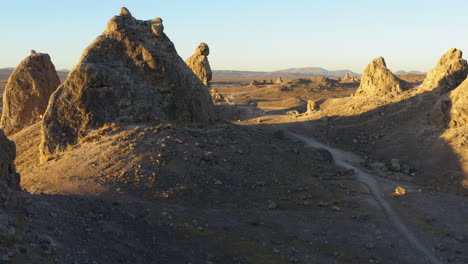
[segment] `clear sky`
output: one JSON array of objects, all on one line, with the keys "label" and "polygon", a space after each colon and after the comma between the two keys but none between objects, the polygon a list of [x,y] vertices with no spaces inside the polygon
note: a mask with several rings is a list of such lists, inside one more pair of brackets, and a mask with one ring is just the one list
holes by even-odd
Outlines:
[{"label": "clear sky", "polygon": [[126,6],[137,19],[163,18],[166,33],[174,43],[183,60],[190,56],[200,42],[208,42],[211,52],[209,58],[213,70],[254,70],[265,71],[296,67],[322,67],[330,70],[347,69],[360,73],[370,60],[378,56],[383,56],[391,70],[415,70],[426,71],[433,67],[441,55],[452,47],[468,52],[468,0],[427,0],[423,1],[377,0],[284,0],[280,1],[244,0],[231,1],[213,0],[182,1],[137,0],[128,1],[114,0],[14,0],[0,1],[0,68],[16,66],[32,49],[50,54],[57,69],[72,68],[77,62],[82,52],[105,28],[108,20],[119,13],[120,6]]}]

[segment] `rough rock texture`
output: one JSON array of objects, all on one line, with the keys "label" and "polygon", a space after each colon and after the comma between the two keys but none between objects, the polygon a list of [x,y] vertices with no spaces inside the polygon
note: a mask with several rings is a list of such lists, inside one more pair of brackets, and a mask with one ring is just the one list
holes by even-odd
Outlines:
[{"label": "rough rock texture", "polygon": [[448,127],[460,127],[468,124],[468,78],[463,83],[454,90],[448,94],[444,95],[438,102],[435,106],[433,110],[431,115],[432,123],[436,126],[440,128]]},{"label": "rough rock texture", "polygon": [[3,201],[8,198],[8,194],[9,190],[19,190],[19,176],[16,172],[15,167],[13,162],[15,158],[16,153],[15,144],[7,139],[2,131],[0,129],[0,208],[3,204]]},{"label": "rough rock texture", "polygon": [[358,96],[381,96],[389,94],[397,94],[402,92],[410,86],[407,83],[401,80],[392,73],[386,66],[384,58],[378,57],[371,62],[366,68],[362,76],[360,85],[355,95]]},{"label": "rough rock texture", "polygon": [[446,92],[450,91],[454,89],[458,86],[467,78],[468,72],[468,66],[467,61],[462,58],[462,51],[452,48],[446,53],[442,56],[435,67],[428,73],[421,86],[422,86],[424,90],[432,90],[436,88],[440,88],[442,92]]},{"label": "rough rock texture", "polygon": [[207,44],[203,43],[202,43],[195,49],[195,54],[186,60],[186,63],[193,71],[206,86],[209,86],[209,83],[212,79],[212,71],[207,57],[209,54],[209,48]]},{"label": "rough rock texture", "polygon": [[114,17],[109,21],[106,29],[84,52],[78,64],[70,73],[67,79],[51,97],[50,102],[43,119],[40,151],[42,159],[75,143],[92,129],[107,123],[118,123],[127,124],[143,122],[156,124],[170,122],[208,123],[212,114],[211,98],[206,87],[187,66],[177,53],[173,44],[163,31],[162,19],[158,18],[148,21],[134,19],[126,8],[122,8],[120,15]]},{"label": "rough rock texture", "polygon": [[3,111],[0,123],[0,128],[4,129],[5,134],[9,135],[19,131],[23,128],[36,122],[42,117],[47,107],[50,96],[56,89],[60,85],[60,81],[58,77],[54,66],[48,54],[36,53],[33,49],[30,55],[19,64],[11,75],[6,86],[3,97]]}]

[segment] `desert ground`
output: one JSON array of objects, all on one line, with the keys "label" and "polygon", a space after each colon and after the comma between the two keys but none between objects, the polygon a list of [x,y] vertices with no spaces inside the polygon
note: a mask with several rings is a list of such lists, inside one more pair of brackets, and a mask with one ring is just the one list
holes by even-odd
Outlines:
[{"label": "desert ground", "polygon": [[[446,89],[459,89],[468,74],[468,66],[456,49],[449,50],[451,67],[439,66],[452,78],[441,87],[428,90],[429,81],[438,79],[440,70],[424,74],[393,75],[381,57],[377,58],[358,76],[276,76],[272,77],[212,75],[208,62],[209,47],[202,42],[186,63],[178,55],[159,18],[143,21],[133,18],[128,9],[122,8],[120,14],[110,20],[104,33],[86,49],[77,66],[69,73],[57,73],[48,55],[33,51],[14,71],[0,74],[0,89],[7,100],[3,107],[0,138],[0,157],[0,263],[234,263],[337,263],[350,264],[373,263],[468,263],[468,137],[468,126],[454,116],[448,117],[436,111],[453,98]],[[30,105],[24,102],[40,96],[28,91],[51,84],[44,74],[30,74],[36,72],[51,74],[58,86],[39,100],[48,102],[45,109],[26,111]],[[450,125],[436,127],[434,115]],[[462,68],[462,74],[452,72],[453,64]],[[385,94],[364,95],[377,91]]]}]

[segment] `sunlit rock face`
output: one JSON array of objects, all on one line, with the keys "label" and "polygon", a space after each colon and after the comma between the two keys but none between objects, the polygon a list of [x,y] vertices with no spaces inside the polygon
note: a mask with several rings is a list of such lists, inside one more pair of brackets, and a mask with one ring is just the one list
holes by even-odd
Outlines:
[{"label": "sunlit rock face", "polygon": [[209,48],[207,44],[203,43],[202,43],[195,49],[195,54],[190,57],[190,58],[186,60],[186,63],[199,78],[205,85],[209,86],[209,83],[212,79],[212,72],[208,59],[209,52]]},{"label": "sunlit rock face", "polygon": [[401,80],[397,77],[387,68],[386,63],[383,57],[378,57],[371,62],[366,68],[362,76],[360,85],[355,94],[357,96],[382,96],[390,94],[398,94],[402,92],[410,87],[407,83]]},{"label": "sunlit rock face", "polygon": [[449,93],[443,96],[435,106],[431,116],[433,124],[440,128],[448,127],[459,127],[463,126],[468,125],[468,78],[462,84],[455,89]]},{"label": "sunlit rock face", "polygon": [[128,124],[145,122],[154,124],[167,122],[204,124],[210,120],[212,111],[211,98],[206,87],[178,55],[173,44],[164,32],[164,27],[160,18],[144,21],[135,19],[126,8],[122,8],[120,15],[114,17],[109,21],[106,29],[84,52],[78,64],[70,73],[67,79],[52,95],[42,123],[42,138],[40,148],[41,158],[64,149],[69,145],[74,144],[90,130],[106,123],[117,123]]},{"label": "sunlit rock face", "polygon": [[50,96],[56,89],[61,84],[54,66],[48,54],[37,53],[32,49],[31,55],[26,58],[18,65],[10,76],[3,95],[3,108],[2,117],[0,123],[0,128],[4,130],[5,134],[9,135],[19,131],[26,126],[38,122],[46,110]]},{"label": "sunlit rock face", "polygon": [[468,72],[468,66],[467,61],[462,58],[462,51],[452,48],[442,56],[439,60],[437,64],[428,74],[421,86],[425,90],[431,90],[439,88],[442,93],[450,91],[454,89],[458,86],[467,78]]}]

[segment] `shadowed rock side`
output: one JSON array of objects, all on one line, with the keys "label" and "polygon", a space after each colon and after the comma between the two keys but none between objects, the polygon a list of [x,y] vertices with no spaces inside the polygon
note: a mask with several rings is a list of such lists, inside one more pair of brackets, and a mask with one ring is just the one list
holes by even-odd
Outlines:
[{"label": "shadowed rock side", "polygon": [[50,96],[56,89],[60,85],[60,81],[54,66],[48,54],[37,53],[33,50],[30,55],[22,61],[11,75],[6,86],[3,97],[3,111],[0,123],[0,128],[4,129],[5,134],[9,135],[19,131],[23,128],[36,122],[42,117],[47,107]]},{"label": "shadowed rock side", "polygon": [[386,66],[385,61],[383,57],[378,57],[371,62],[366,68],[362,76],[360,85],[358,89],[355,94],[357,96],[381,96],[389,94],[398,94],[402,92],[410,86],[407,83],[401,80],[392,73]]},{"label": "shadowed rock side", "polygon": [[438,102],[435,106],[431,116],[433,124],[440,128],[451,127],[460,127],[468,124],[468,79],[466,79],[461,85],[451,92],[443,96]]},{"label": "shadowed rock side", "polygon": [[0,210],[3,205],[3,201],[8,198],[8,190],[19,190],[19,174],[17,173],[13,162],[15,158],[16,153],[15,144],[7,139],[2,131],[0,129]]},{"label": "shadowed rock side", "polygon": [[67,79],[51,97],[42,125],[42,136],[40,148],[42,158],[77,142],[79,138],[85,135],[88,129],[96,128],[106,123],[133,123],[146,122],[156,124],[171,121],[205,123],[211,119],[211,99],[207,89],[186,65],[177,53],[173,44],[163,31],[162,19],[158,18],[148,21],[143,21],[133,18],[128,10],[123,8],[120,15],[114,17],[109,21],[106,29],[84,52],[78,64],[70,73]]},{"label": "shadowed rock side", "polygon": [[467,61],[462,58],[462,51],[452,48],[446,53],[441,57],[437,64],[428,74],[421,86],[422,86],[424,90],[432,90],[436,88],[441,89],[441,92],[447,92],[454,89],[458,86],[467,78],[468,72],[468,66]]},{"label": "shadowed rock side", "polygon": [[201,43],[196,49],[195,54],[186,60],[186,63],[199,78],[205,85],[209,86],[209,83],[212,79],[212,73],[207,56],[209,55],[209,48],[207,44],[203,43]]}]

